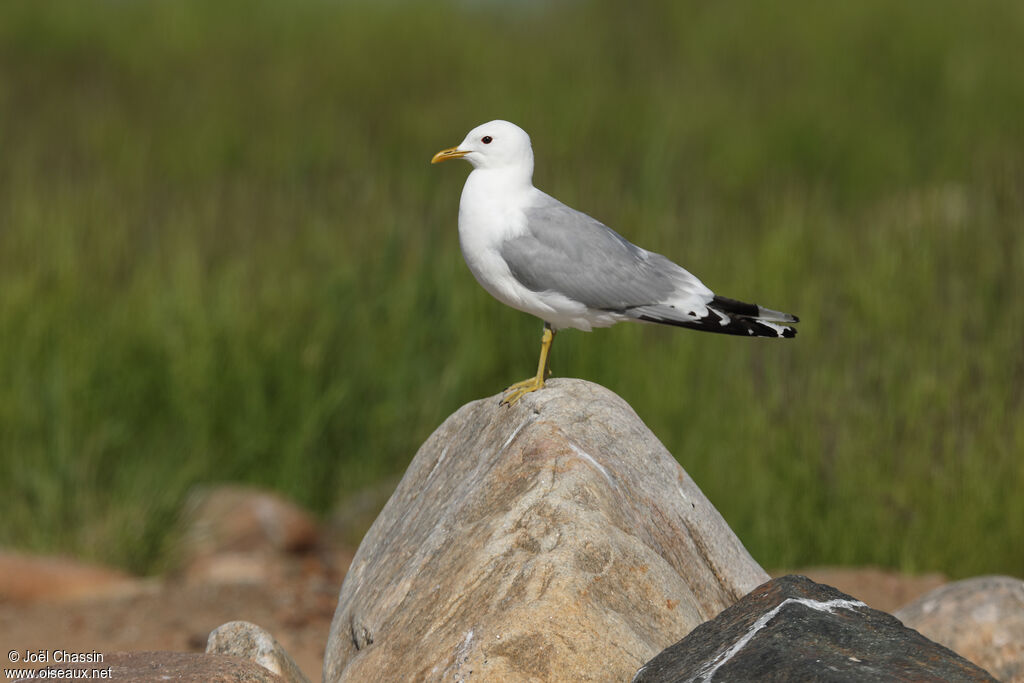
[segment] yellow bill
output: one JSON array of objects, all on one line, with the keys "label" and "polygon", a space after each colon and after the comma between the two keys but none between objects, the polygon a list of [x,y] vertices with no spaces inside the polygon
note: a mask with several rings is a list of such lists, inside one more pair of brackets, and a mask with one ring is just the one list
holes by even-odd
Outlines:
[{"label": "yellow bill", "polygon": [[454,147],[446,149],[440,151],[433,156],[431,160],[431,165],[452,159],[457,159],[463,157],[469,153],[468,151],[459,150],[458,147]]}]

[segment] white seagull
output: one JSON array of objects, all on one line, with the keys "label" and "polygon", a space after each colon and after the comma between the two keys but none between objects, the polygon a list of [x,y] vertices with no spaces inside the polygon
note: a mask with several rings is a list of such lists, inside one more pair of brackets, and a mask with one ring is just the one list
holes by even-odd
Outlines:
[{"label": "white seagull", "polygon": [[540,318],[545,323],[537,374],[506,389],[502,403],[512,405],[527,393],[543,388],[548,372],[548,356],[556,331],[570,327],[587,331],[625,321],[658,323],[717,333],[765,337],[794,337],[797,331],[786,323],[799,322],[796,316],[717,295],[692,274],[665,257],[636,246],[600,222],[560,202],[532,185],[534,158],[529,134],[509,121],[497,120],[475,127],[459,145],[436,153],[430,163],[463,158],[473,166],[462,191],[458,221],[460,244],[466,263],[481,286],[502,303]]}]

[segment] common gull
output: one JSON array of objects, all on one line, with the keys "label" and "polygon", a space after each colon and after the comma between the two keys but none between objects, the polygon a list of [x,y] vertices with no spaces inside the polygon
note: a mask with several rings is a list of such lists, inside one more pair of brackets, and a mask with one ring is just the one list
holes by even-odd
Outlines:
[{"label": "common gull", "polygon": [[549,373],[548,358],[554,336],[559,329],[574,328],[587,331],[625,321],[665,324],[709,332],[748,336],[789,338],[795,336],[796,316],[715,294],[694,275],[665,257],[636,246],[606,225],[568,206],[533,186],[534,159],[530,137],[524,130],[507,121],[497,120],[475,127],[459,145],[436,153],[430,163],[462,158],[473,165],[461,195],[458,223],[461,250],[469,268],[481,286],[502,303],[540,318],[544,323],[537,375],[509,386],[501,402],[512,405],[527,393],[541,389]]}]

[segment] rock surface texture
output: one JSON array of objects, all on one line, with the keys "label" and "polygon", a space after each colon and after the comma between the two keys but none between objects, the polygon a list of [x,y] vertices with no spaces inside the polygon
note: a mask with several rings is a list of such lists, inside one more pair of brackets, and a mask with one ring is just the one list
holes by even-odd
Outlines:
[{"label": "rock surface texture", "polygon": [[[283,679],[264,668],[250,661],[233,656],[155,651],[151,652],[122,652],[105,655],[102,663],[60,665],[53,667],[55,672],[62,672],[61,678],[85,678],[142,683],[162,683],[168,681],[176,681],[180,683],[286,683]],[[46,677],[57,678],[55,674],[42,674],[21,681],[34,681]],[[74,673],[68,674],[69,669],[80,669],[81,677]]]},{"label": "rock surface texture", "polygon": [[963,580],[938,588],[894,613],[905,625],[946,646],[988,671],[1005,683],[1024,683],[1024,580],[1005,576],[985,576]]},{"label": "rock surface texture", "polygon": [[692,480],[622,399],[595,384],[558,378],[512,407],[499,405],[500,395],[468,404],[445,421],[419,450],[394,494],[365,537],[345,578],[325,654],[324,681],[463,680],[498,681],[627,680],[642,663],[768,579]]},{"label": "rock surface texture", "polygon": [[871,608],[833,588],[794,575],[772,579],[644,665],[633,679],[634,683],[661,683],[689,681],[915,681],[930,680],[953,681],[995,681],[991,676],[952,651],[903,626],[895,617]]}]

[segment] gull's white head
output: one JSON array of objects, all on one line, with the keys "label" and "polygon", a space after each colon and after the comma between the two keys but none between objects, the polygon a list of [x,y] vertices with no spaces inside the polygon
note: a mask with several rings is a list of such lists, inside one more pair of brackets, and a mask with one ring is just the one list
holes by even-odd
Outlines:
[{"label": "gull's white head", "polygon": [[532,177],[533,165],[533,155],[530,137],[524,130],[512,123],[502,120],[495,120],[475,127],[458,146],[440,151],[432,158],[431,163],[437,163],[451,159],[464,158],[476,169],[509,169],[523,171]]}]

